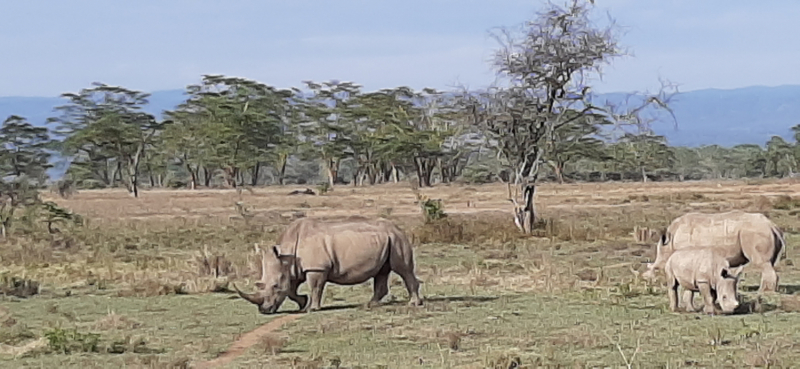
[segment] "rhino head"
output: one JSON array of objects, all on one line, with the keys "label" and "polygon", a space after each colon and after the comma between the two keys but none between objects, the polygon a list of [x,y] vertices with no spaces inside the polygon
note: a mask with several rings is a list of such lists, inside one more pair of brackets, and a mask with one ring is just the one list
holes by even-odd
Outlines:
[{"label": "rhino head", "polygon": [[717,283],[716,288],[717,302],[724,313],[732,313],[739,305],[737,297],[737,287],[739,279],[739,276],[743,268],[741,266],[734,269],[726,268],[722,268],[720,274],[720,278]]},{"label": "rhino head", "polygon": [[257,289],[256,292],[250,294],[242,292],[234,283],[233,286],[242,298],[256,305],[262,314],[275,314],[289,293],[291,282],[291,267],[293,258],[288,255],[281,255],[278,246],[273,246],[271,251],[260,251],[262,262],[262,275],[261,280],[255,283]]}]

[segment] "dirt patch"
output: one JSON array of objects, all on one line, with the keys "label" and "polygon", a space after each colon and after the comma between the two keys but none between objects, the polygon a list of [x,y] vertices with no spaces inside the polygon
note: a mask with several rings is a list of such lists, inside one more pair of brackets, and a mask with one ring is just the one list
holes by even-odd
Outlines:
[{"label": "dirt patch", "polygon": [[242,354],[249,348],[259,343],[261,338],[278,329],[284,324],[288,323],[302,316],[302,314],[290,314],[275,319],[243,335],[240,339],[233,343],[227,351],[215,359],[198,363],[194,368],[201,369],[212,368],[224,365],[229,363]]}]

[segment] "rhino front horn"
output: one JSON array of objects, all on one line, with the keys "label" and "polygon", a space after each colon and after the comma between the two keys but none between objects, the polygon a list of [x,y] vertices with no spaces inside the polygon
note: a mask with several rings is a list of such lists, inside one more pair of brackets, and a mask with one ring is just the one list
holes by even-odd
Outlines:
[{"label": "rhino front horn", "polygon": [[232,283],[233,287],[242,298],[256,305],[262,305],[264,301],[264,298],[260,296],[256,296],[256,294],[247,294],[238,289],[238,287],[234,284],[236,283]]}]

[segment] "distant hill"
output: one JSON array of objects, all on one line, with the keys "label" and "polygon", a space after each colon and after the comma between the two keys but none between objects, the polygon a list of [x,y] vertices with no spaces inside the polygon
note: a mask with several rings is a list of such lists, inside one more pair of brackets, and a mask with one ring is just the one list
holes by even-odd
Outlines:
[{"label": "distant hill", "polygon": [[[725,90],[715,89],[696,90],[682,93],[673,100],[672,106],[677,119],[677,129],[671,120],[664,120],[653,124],[654,131],[667,137],[670,145],[691,146],[714,144],[725,146],[747,143],[763,145],[772,135],[779,135],[787,139],[791,138],[790,127],[800,123],[800,85],[787,85],[774,87],[749,87]],[[4,120],[8,116],[14,114],[28,118],[33,124],[42,125],[48,117],[54,115],[53,108],[64,103],[64,100],[56,97],[0,97],[0,119]],[[184,90],[159,90],[152,93],[147,111],[160,117],[162,111],[172,109],[185,100]],[[599,94],[597,98],[618,102],[623,101],[626,95],[622,93]]]},{"label": "distant hill", "polygon": [[[677,123],[677,128],[672,118],[663,119],[652,125],[656,133],[666,136],[670,145],[694,147],[704,145],[715,144],[723,146],[730,146],[747,143],[763,145],[772,135],[778,135],[787,139],[792,139],[791,127],[800,123],[800,85],[787,85],[774,87],[757,86],[725,90],[717,89],[708,89],[685,92],[674,97],[671,104]],[[597,96],[601,99],[606,99],[613,102],[624,101],[624,93],[611,93]]]}]

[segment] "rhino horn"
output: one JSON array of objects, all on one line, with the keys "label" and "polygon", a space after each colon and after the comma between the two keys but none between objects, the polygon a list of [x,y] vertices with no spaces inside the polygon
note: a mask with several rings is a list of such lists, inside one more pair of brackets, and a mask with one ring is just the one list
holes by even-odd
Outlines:
[{"label": "rhino horn", "polygon": [[258,296],[255,294],[249,294],[245,293],[238,289],[238,287],[234,284],[236,283],[232,283],[233,287],[242,298],[256,305],[262,305],[264,301],[264,297],[260,296]]}]

